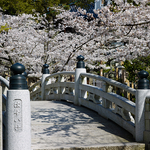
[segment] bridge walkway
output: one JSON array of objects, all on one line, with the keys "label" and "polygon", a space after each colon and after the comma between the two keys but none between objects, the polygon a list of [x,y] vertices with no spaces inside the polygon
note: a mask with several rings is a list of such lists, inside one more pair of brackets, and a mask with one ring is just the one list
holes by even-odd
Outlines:
[{"label": "bridge walkway", "polygon": [[105,150],[109,149],[114,150],[124,150],[128,149],[135,150],[133,149],[140,150],[144,149],[144,144],[136,143],[132,135],[122,128],[113,122],[102,117],[95,112],[84,107],[79,106],[75,106],[74,104],[64,101],[31,101],[31,115],[32,137],[32,150],[47,150],[58,149],[56,150],[63,149],[94,149]]}]

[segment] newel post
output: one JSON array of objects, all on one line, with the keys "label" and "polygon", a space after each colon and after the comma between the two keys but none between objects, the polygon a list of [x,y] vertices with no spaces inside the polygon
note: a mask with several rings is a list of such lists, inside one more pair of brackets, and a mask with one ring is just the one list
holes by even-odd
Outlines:
[{"label": "newel post", "polygon": [[6,136],[6,140],[5,149],[8,150],[30,150],[31,148],[31,119],[30,100],[30,95],[27,84],[26,77],[23,75],[21,74],[25,71],[25,67],[21,64],[19,63],[12,65],[11,68],[10,68],[13,74],[10,78],[9,90],[7,92],[6,111],[6,133],[5,131]]},{"label": "newel post", "polygon": [[[80,78],[80,74],[82,73],[86,73],[85,64],[83,60],[84,60],[84,57],[81,55],[77,57],[77,61],[78,60],[75,72],[75,95],[74,104],[76,105],[80,105],[79,98],[81,94],[81,90],[79,88],[80,81],[83,79]],[[86,82],[86,78],[85,80],[82,82]]]},{"label": "newel post", "polygon": [[147,98],[149,91],[150,93],[149,86],[149,80],[146,78],[149,76],[148,72],[141,70],[138,74],[140,78],[138,82],[138,89],[136,91],[136,102],[135,119],[135,138],[137,142],[143,142],[144,138],[145,122],[145,106],[146,96]]},{"label": "newel post", "polygon": [[44,100],[45,98],[45,86],[46,82],[45,81],[46,77],[50,75],[49,72],[49,68],[48,70],[49,65],[48,64],[44,64],[42,70],[42,74],[43,72],[42,77],[41,90],[41,100]]}]

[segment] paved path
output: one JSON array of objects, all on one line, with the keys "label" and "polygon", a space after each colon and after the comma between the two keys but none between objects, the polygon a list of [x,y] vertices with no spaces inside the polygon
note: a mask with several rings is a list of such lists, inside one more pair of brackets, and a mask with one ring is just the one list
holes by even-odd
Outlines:
[{"label": "paved path", "polygon": [[[32,128],[32,149],[37,150],[61,149],[73,149],[79,147],[82,149],[97,148],[103,147],[106,150],[107,150],[106,146],[114,146],[127,147],[131,145],[134,147],[138,147],[133,138],[132,135],[114,123],[109,120],[103,118],[95,112],[83,107],[76,106],[70,103],[63,101],[31,101],[31,109],[32,113],[31,116],[32,122],[31,120]],[[143,144],[139,145],[143,147]],[[143,148],[139,149],[142,150]]]}]

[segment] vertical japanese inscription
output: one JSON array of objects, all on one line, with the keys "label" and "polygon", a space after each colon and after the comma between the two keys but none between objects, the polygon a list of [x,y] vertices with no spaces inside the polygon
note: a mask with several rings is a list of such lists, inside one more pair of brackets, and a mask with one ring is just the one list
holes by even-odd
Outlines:
[{"label": "vertical japanese inscription", "polygon": [[20,99],[15,99],[14,102],[14,130],[17,132],[21,132],[22,130],[22,100]]}]

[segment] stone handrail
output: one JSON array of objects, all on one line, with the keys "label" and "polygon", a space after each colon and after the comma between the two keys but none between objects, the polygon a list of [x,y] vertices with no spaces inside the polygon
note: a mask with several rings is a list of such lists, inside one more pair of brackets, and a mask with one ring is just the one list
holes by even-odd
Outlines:
[{"label": "stone handrail", "polygon": [[7,95],[7,91],[9,87],[9,81],[4,78],[1,76],[0,75],[0,79],[2,90],[2,98],[1,96],[2,100],[2,105],[3,103],[2,108],[4,112],[6,109],[6,105]]},{"label": "stone handrail", "polygon": [[[57,92],[61,90],[60,87],[63,87],[61,88],[68,86],[66,87],[70,88],[74,86],[70,84],[72,83],[66,82],[64,84],[65,79],[64,76],[72,76],[70,75],[74,76],[76,74],[73,72],[58,72],[60,73],[55,73],[51,75],[48,74],[45,78],[43,87],[43,91],[45,91],[43,97],[42,94],[43,94],[41,86],[42,84],[42,80],[39,81],[30,87],[29,90],[31,94],[30,93],[31,99],[32,100],[41,100],[46,99],[50,96],[47,95],[51,95],[51,98],[48,99],[53,99],[52,93],[56,93],[58,94]],[[55,88],[53,91],[51,87]],[[65,90],[64,88],[63,90]],[[64,91],[63,93],[65,93]],[[59,97],[58,95],[57,97]],[[66,89],[67,91],[67,88]]]},{"label": "stone handrail", "polygon": [[64,76],[65,75],[69,76],[67,75],[75,75],[75,72],[67,71],[63,71],[65,72],[60,72],[52,74],[46,77],[46,81],[48,81],[50,78]]},{"label": "stone handrail", "polygon": [[[65,99],[63,100],[68,100],[73,102],[73,101],[75,94],[74,82],[68,82],[68,78],[66,77],[74,76],[75,74],[75,72],[74,72],[64,71],[66,72],[62,72],[56,73],[46,77],[45,80],[46,80],[45,87],[45,91],[46,91],[44,96],[46,100],[47,99],[51,100],[55,98],[58,100]],[[51,80],[54,79],[54,81]]]},{"label": "stone handrail", "polygon": [[0,135],[0,149],[2,149],[3,145],[3,141],[4,135],[2,134],[3,132],[3,127],[2,127],[4,123],[5,126],[5,117],[4,116],[6,111],[6,107],[7,95],[7,91],[9,87],[9,81],[4,78],[1,76],[0,77],[0,105],[1,103],[0,112],[0,132],[1,130]]},{"label": "stone handrail", "polygon": [[9,87],[9,81],[4,78],[1,76],[0,77],[0,82],[2,82],[8,89]]},{"label": "stone handrail", "polygon": [[136,90],[126,85],[111,79],[96,75],[87,73],[81,73],[81,77],[86,77],[94,79],[101,81],[104,81],[108,84],[122,89],[123,90],[124,90],[134,95],[136,94]]},{"label": "stone handrail", "polygon": [[39,81],[32,85],[29,89],[30,93],[30,96],[31,100],[40,100],[41,98],[41,84],[42,80],[39,80]]},{"label": "stone handrail", "polygon": [[79,100],[80,101],[80,105],[82,105],[91,109],[98,112],[100,115],[113,121],[121,126],[131,133],[134,137],[135,135],[135,110],[136,104],[133,102],[124,97],[121,96],[109,90],[108,89],[110,85],[113,86],[120,88],[135,95],[136,94],[136,90],[129,87],[123,84],[118,82],[111,79],[110,79],[96,75],[87,73],[80,73],[81,81],[85,78],[89,78],[97,80],[104,82],[103,83],[101,88],[96,86],[80,83],[79,89],[83,92],[80,93],[86,92],[88,93],[86,97],[84,94],[84,98],[81,93]]},{"label": "stone handrail", "polygon": [[29,90],[31,93],[38,89],[41,85],[39,84],[41,84],[41,80],[39,80],[39,81],[32,85],[29,89]]}]

